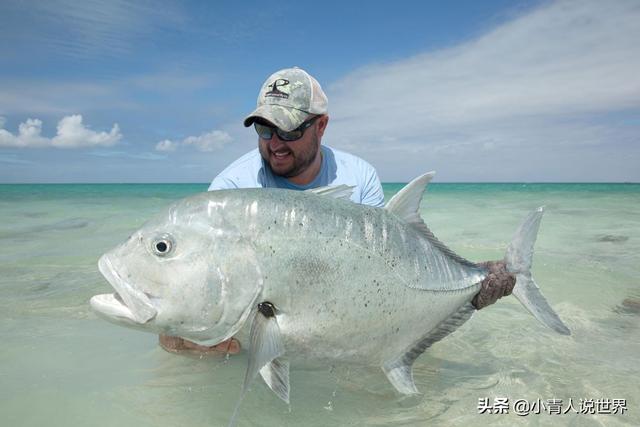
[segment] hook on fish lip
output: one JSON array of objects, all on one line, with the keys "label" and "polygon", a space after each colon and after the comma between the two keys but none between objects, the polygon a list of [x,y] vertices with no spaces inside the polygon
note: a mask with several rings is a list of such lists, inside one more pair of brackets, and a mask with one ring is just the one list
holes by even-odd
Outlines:
[{"label": "hook on fish lip", "polygon": [[137,289],[124,279],[109,256],[105,254],[100,259],[98,263],[99,270],[115,290],[115,294],[97,295],[91,299],[92,307],[97,311],[110,317],[121,317],[142,324],[146,323],[156,317],[157,309],[151,301],[157,298],[150,294]]}]

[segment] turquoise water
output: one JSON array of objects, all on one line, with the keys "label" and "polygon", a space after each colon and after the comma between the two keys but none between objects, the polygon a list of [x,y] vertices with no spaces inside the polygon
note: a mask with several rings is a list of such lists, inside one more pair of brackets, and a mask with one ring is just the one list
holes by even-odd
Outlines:
[{"label": "turquoise water", "polygon": [[[500,259],[516,227],[527,212],[541,205],[547,206],[536,247],[533,272],[542,290],[573,333],[570,337],[558,336],[537,323],[513,297],[479,312],[453,335],[439,343],[418,360],[415,371],[416,383],[424,395],[416,399],[399,399],[378,369],[334,367],[292,370],[290,409],[257,381],[241,408],[239,426],[425,426],[520,425],[615,426],[640,424],[640,263],[640,184],[431,184],[421,207],[421,213],[436,235],[460,254],[473,260]],[[206,189],[206,184],[102,185],[0,185],[0,426],[225,426],[238,396],[247,356],[201,358],[173,355],[160,350],[153,335],[117,327],[97,318],[88,308],[89,297],[111,290],[96,268],[97,258],[172,201]],[[581,399],[626,399],[627,412],[622,415],[570,413],[515,415],[511,404],[509,414],[478,414],[478,399],[497,397],[528,400],[563,399],[563,411],[570,398],[577,410]],[[384,189],[387,199],[403,185],[387,184]]]}]

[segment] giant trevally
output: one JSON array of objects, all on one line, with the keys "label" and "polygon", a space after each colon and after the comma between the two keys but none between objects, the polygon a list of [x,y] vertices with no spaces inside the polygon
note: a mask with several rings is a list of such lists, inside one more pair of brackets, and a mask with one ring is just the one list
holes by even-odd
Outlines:
[{"label": "giant trevally", "polygon": [[[428,347],[446,336],[470,318],[475,309],[471,302],[489,270],[456,254],[436,238],[419,216],[419,205],[432,172],[416,178],[393,197],[382,209],[349,202],[349,187],[326,187],[304,192],[275,189],[246,189],[211,191],[183,199],[133,233],[127,241],[100,257],[99,268],[116,292],[92,297],[90,304],[96,312],[117,324],[212,345],[236,336],[249,351],[249,362],[241,396],[258,373],[279,397],[289,402],[289,365],[298,359],[378,365],[399,393],[416,394],[411,365]],[[543,211],[541,207],[528,215],[509,244],[504,260],[508,271],[517,277],[513,294],[542,323],[563,335],[570,332],[543,297],[530,273],[534,245]]]}]

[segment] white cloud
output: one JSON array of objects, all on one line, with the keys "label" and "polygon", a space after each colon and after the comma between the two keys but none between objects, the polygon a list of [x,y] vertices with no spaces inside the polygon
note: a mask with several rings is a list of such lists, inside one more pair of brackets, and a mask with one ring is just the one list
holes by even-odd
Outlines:
[{"label": "white cloud", "polygon": [[167,152],[176,150],[178,146],[178,144],[169,140],[164,140],[157,143],[155,148],[159,151],[167,151]]},{"label": "white cloud", "polygon": [[42,121],[38,119],[28,119],[19,125],[18,134],[15,135],[0,127],[0,147],[35,148],[47,147],[66,148],[77,148],[99,146],[111,146],[117,143],[122,137],[119,127],[116,123],[109,132],[97,132],[92,130],[83,124],[83,120],[81,115],[67,116],[60,120],[57,126],[57,133],[55,137],[49,138],[42,136]]},{"label": "white cloud", "polygon": [[96,132],[83,125],[81,115],[73,115],[65,117],[58,123],[57,130],[57,135],[52,140],[52,144],[57,147],[64,148],[70,148],[92,146],[111,146],[118,142],[122,137],[118,125],[114,124],[110,132]]},{"label": "white cloud", "polygon": [[224,131],[214,130],[198,136],[190,136],[180,141],[163,140],[156,144],[156,150],[161,151],[174,151],[181,146],[194,146],[198,151],[209,152],[221,149],[226,145],[234,141],[230,134]]},{"label": "white cloud", "polygon": [[189,145],[194,145],[200,151],[213,151],[221,148],[232,141],[231,136],[226,132],[218,130],[214,130],[196,137],[189,137],[184,140],[182,144]]},{"label": "white cloud", "polygon": [[0,129],[0,147],[42,147],[48,145],[50,141],[41,136],[42,126],[42,121],[35,119],[27,119],[27,121],[20,124],[19,126],[18,135],[14,135],[4,129]]},{"label": "white cloud", "polygon": [[[397,169],[394,165],[409,154],[420,153],[424,166],[462,172],[460,156],[474,156],[481,152],[489,158],[483,160],[486,175],[504,158],[504,150],[536,147],[552,149],[559,145],[574,147],[574,151],[568,151],[564,166],[580,164],[581,150],[605,150],[612,141],[637,141],[637,128],[617,126],[614,115],[640,109],[640,9],[636,0],[604,2],[594,0],[545,3],[542,7],[495,28],[481,37],[447,49],[426,53],[388,64],[361,68],[329,87],[331,123],[325,140],[337,147],[352,150],[380,164],[384,170],[410,174],[399,178],[409,178],[422,170]],[[509,167],[516,176],[504,179],[518,179],[518,165],[545,168],[545,164],[528,164],[533,160],[515,157]],[[625,155],[623,150],[619,155],[622,162]]]}]

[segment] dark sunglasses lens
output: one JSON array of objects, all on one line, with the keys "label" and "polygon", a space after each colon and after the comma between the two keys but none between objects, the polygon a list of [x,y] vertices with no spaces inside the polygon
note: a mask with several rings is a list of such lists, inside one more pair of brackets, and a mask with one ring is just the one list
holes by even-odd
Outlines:
[{"label": "dark sunglasses lens", "polygon": [[286,141],[293,141],[297,140],[301,138],[304,132],[299,130],[295,130],[288,132],[282,131],[279,129],[276,130],[277,134],[280,139]]},{"label": "dark sunglasses lens", "polygon": [[254,127],[256,131],[260,138],[267,140],[271,140],[273,133],[273,128],[258,123],[254,123]]}]

